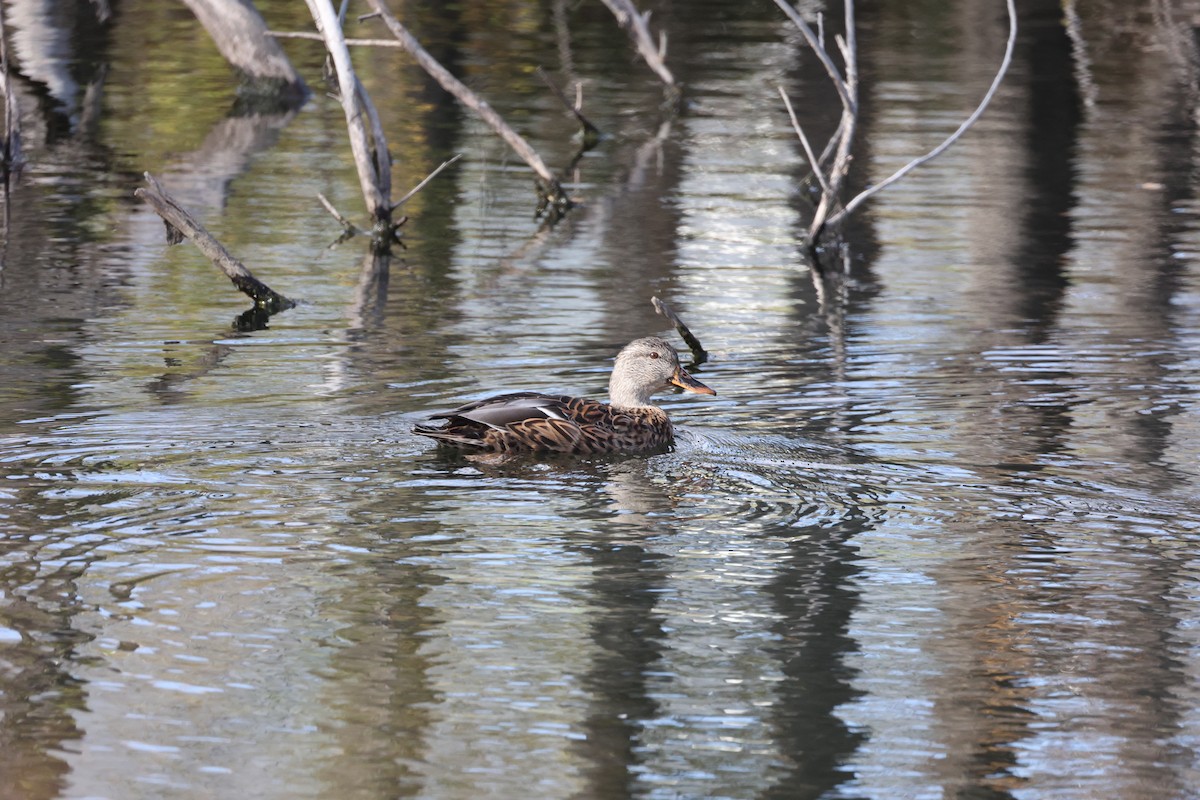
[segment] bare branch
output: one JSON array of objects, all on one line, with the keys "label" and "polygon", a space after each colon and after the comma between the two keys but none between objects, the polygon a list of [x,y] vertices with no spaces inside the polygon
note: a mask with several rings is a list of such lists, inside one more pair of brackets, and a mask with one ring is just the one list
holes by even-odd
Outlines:
[{"label": "bare branch", "polygon": [[355,235],[365,233],[339,212],[336,208],[322,193],[318,192],[317,197],[326,210],[343,226],[347,233],[351,233]]},{"label": "bare branch", "polygon": [[887,186],[897,181],[919,166],[935,158],[957,141],[980,117],[995,95],[1011,63],[1017,34],[1017,18],[1014,0],[1006,0],[1009,20],[1009,32],[1005,53],[1000,66],[987,92],[973,113],[948,137],[940,144],[924,155],[914,159],[883,180],[860,193],[848,202],[842,210],[829,219],[829,224],[834,225],[839,223],[869,198]]},{"label": "bare branch", "polygon": [[638,11],[631,0],[602,0],[616,18],[619,25],[628,31],[639,53],[648,65],[668,87],[676,87],[676,82],[672,74],[665,64],[666,46],[666,33],[661,33],[657,46],[648,26],[649,11],[643,14]]},{"label": "bare branch", "polygon": [[241,0],[183,0],[207,32],[224,58],[262,91],[271,90],[288,101],[289,106],[299,107],[310,94],[304,82],[276,40],[270,36],[265,22],[252,3]]},{"label": "bare branch", "polygon": [[[373,157],[362,117],[364,112],[366,93],[361,87],[355,74],[340,23],[329,0],[307,0],[311,12],[324,38],[326,48],[332,57],[337,74],[342,104],[347,123],[351,147],[358,173],[360,185],[369,213],[377,220],[384,220],[390,208],[389,200],[382,190],[380,164],[387,161],[386,144],[377,138],[375,142],[375,157]],[[372,108],[366,112],[369,118],[374,116]],[[376,134],[380,132],[372,120]]]},{"label": "bare branch", "polygon": [[184,235],[195,244],[205,256],[229,278],[239,290],[251,297],[259,308],[276,311],[292,307],[295,302],[273,290],[258,279],[176,201],[167,192],[148,172],[143,175],[149,185],[135,190],[135,195],[149,204],[168,226],[168,242],[179,243],[178,233]]},{"label": "bare branch", "polygon": [[431,77],[461,102],[474,111],[531,167],[541,180],[548,202],[553,203],[560,211],[570,206],[570,202],[554,174],[528,142],[507,124],[499,114],[447,70],[421,46],[419,42],[385,7],[382,0],[369,0],[369,4],[401,45]]},{"label": "bare branch", "polygon": [[853,108],[857,114],[856,104],[851,99],[847,91],[846,83],[838,69],[829,56],[823,44],[824,38],[823,31],[820,39],[814,34],[811,28],[799,13],[785,0],[774,0],[776,4],[789,18],[797,27],[831,78],[834,85],[845,108]]},{"label": "bare branch", "polygon": [[[393,39],[377,39],[345,38],[345,43],[349,46],[359,46],[376,47],[401,48],[401,44]],[[323,34],[309,31],[276,31],[272,30],[267,32],[271,36],[281,39],[300,39],[324,41]]]},{"label": "bare branch", "polygon": [[853,0],[845,0],[845,37],[835,37],[843,56],[845,69],[845,77],[840,84],[843,101],[841,120],[833,141],[837,142],[833,163],[829,172],[827,190],[823,191],[809,228],[809,243],[815,244],[826,224],[828,216],[837,202],[852,159],[851,149],[857,125],[858,93],[854,7]]},{"label": "bare branch", "polygon": [[579,123],[583,130],[585,141],[597,141],[600,134],[599,129],[581,112],[582,102],[582,93],[580,84],[576,83],[576,103],[572,102],[539,65],[536,72]]},{"label": "bare branch", "polygon": [[798,120],[788,97],[782,86],[778,86],[778,91],[785,105],[795,132],[800,140],[811,168],[819,183],[823,192],[829,192],[830,188],[819,163],[803,130]]},{"label": "bare branch", "polygon": [[667,303],[654,296],[651,301],[657,312],[671,321],[691,351],[697,364],[703,363],[708,359],[708,354],[703,347],[700,342],[681,319]]},{"label": "bare branch", "polygon": [[411,190],[393,204],[392,209],[394,210],[400,207],[415,195],[440,173],[440,172],[460,159],[462,155],[461,153],[445,161],[435,169],[421,181]]}]

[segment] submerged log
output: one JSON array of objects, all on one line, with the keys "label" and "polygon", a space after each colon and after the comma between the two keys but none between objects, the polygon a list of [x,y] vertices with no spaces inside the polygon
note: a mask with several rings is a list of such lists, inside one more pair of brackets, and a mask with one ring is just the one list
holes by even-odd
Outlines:
[{"label": "submerged log", "polygon": [[222,56],[246,78],[253,95],[277,97],[289,106],[299,107],[310,94],[306,85],[274,37],[270,35],[265,22],[249,0],[183,0],[209,34]]},{"label": "submerged log", "polygon": [[254,300],[256,310],[270,314],[295,306],[296,302],[278,293],[259,280],[214,237],[181,206],[169,194],[149,173],[144,173],[148,186],[136,189],[134,195],[147,202],[164,221],[167,229],[168,244],[179,244],[184,236],[192,241],[233,283],[237,288]]}]

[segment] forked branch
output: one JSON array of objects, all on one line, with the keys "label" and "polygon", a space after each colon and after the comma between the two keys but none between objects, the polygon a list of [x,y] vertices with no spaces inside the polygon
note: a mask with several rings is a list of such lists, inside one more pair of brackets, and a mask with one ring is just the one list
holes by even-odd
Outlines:
[{"label": "forked branch", "polygon": [[[1005,53],[1000,66],[987,92],[973,113],[944,141],[927,153],[912,160],[883,180],[861,192],[839,209],[840,193],[852,160],[852,146],[857,124],[858,110],[857,44],[853,0],[845,0],[845,35],[834,37],[844,66],[840,71],[826,48],[824,34],[816,35],[801,15],[784,0],[774,0],[795,24],[829,75],[842,102],[843,109],[838,128],[820,156],[816,156],[786,96],[783,98],[793,125],[821,189],[821,196],[809,228],[808,243],[810,248],[815,248],[824,230],[840,226],[851,213],[876,193],[902,178],[917,167],[935,158],[957,141],[980,117],[996,93],[1011,63],[1017,29],[1017,20],[1014,0],[1006,0],[1009,23],[1009,32]],[[826,174],[823,165],[829,151],[834,153],[833,163]]]},{"label": "forked branch", "polygon": [[[337,74],[340,96],[361,188],[368,211],[379,227],[389,228],[383,240],[391,239],[390,171],[391,162],[378,115],[368,95],[355,74],[339,17],[329,0],[307,0],[311,13],[323,37]],[[370,139],[363,117],[370,123]]]},{"label": "forked branch", "polygon": [[1014,0],[1006,0],[1009,22],[1009,31],[1004,56],[989,88],[972,114],[951,134],[941,143],[927,153],[912,160],[883,180],[861,192],[845,204],[844,208],[828,220],[830,225],[837,225],[864,202],[879,191],[900,179],[919,166],[937,157],[964,135],[977,121],[993,99],[1011,64],[1017,35],[1017,18]]}]

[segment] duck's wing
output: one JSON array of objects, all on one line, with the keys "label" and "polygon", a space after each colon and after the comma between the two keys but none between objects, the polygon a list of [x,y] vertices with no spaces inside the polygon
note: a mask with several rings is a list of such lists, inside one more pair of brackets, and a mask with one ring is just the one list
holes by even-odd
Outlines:
[{"label": "duck's wing", "polygon": [[467,420],[495,429],[505,429],[516,423],[540,420],[572,420],[575,412],[571,411],[571,402],[574,398],[548,395],[532,392],[523,392],[501,395],[465,405],[444,414],[436,415],[432,419]]},{"label": "duck's wing", "polygon": [[572,397],[523,392],[502,395],[471,403],[431,418],[448,420],[443,426],[416,425],[413,432],[455,445],[490,450],[516,449],[567,452],[575,451],[584,434],[579,426],[595,423],[607,406],[595,401]]}]

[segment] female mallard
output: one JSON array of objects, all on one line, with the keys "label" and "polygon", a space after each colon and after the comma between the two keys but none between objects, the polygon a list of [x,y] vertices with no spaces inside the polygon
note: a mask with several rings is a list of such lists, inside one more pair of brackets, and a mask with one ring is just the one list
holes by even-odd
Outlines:
[{"label": "female mallard", "polygon": [[639,452],[665,446],[673,440],[673,428],[666,413],[649,402],[652,395],[673,385],[695,393],[715,395],[715,391],[694,378],[681,366],[676,349],[659,337],[646,337],[628,344],[617,356],[609,384],[610,404],[572,396],[554,396],[531,392],[509,393],[466,405],[431,418],[449,420],[441,426],[416,425],[413,432],[436,439],[440,444],[478,452],[524,452],[586,454]]}]

